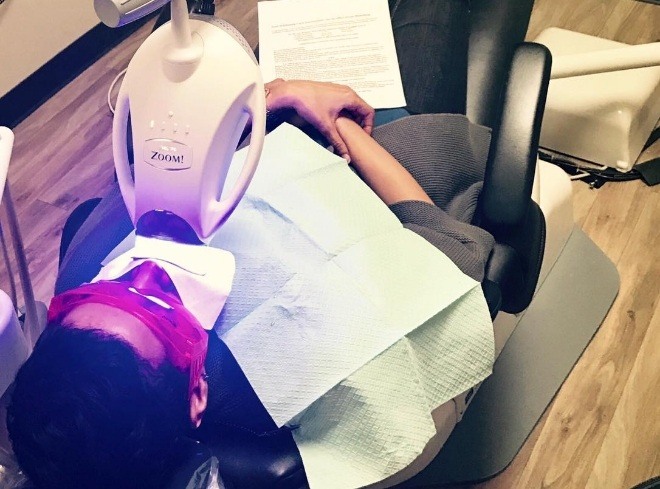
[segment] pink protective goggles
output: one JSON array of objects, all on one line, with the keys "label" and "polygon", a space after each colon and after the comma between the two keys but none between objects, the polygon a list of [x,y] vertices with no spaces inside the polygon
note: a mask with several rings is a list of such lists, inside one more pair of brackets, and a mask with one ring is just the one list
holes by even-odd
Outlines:
[{"label": "pink protective goggles", "polygon": [[208,345],[208,336],[197,320],[183,305],[177,291],[166,272],[155,263],[147,261],[116,280],[98,282],[87,284],[55,296],[51,301],[48,313],[48,322],[59,324],[74,307],[87,303],[97,303],[114,307],[130,314],[147,326],[164,347],[167,359],[179,370],[189,372],[189,397],[197,385],[204,366]]}]

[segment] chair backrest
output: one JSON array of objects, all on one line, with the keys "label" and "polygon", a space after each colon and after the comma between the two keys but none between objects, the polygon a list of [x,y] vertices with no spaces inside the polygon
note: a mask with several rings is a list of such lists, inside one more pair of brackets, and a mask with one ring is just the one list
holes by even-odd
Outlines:
[{"label": "chair backrest", "polygon": [[471,121],[493,128],[499,114],[501,97],[515,47],[524,40],[532,10],[534,0],[470,0],[471,23],[468,61],[467,114]]}]

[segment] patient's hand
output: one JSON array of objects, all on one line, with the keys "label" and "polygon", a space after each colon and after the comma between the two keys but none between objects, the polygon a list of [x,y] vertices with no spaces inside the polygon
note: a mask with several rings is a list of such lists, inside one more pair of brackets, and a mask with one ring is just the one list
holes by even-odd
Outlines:
[{"label": "patient's hand", "polygon": [[268,109],[273,110],[285,108],[292,108],[307,122],[315,127],[333,146],[342,157],[348,159],[348,148],[346,143],[337,131],[336,122],[340,114],[349,117],[358,123],[367,134],[371,134],[374,117],[374,109],[369,105],[350,88],[346,86],[332,83],[297,80],[287,80],[278,79],[266,84],[269,93],[266,100]]}]

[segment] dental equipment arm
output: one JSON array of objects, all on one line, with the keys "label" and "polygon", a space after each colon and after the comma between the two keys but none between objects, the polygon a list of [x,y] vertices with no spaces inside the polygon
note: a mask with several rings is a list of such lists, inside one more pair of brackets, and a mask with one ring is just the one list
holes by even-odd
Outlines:
[{"label": "dental equipment arm", "polygon": [[[95,11],[100,20],[106,25],[113,28],[122,26],[137,20],[153,12],[167,4],[171,0],[94,0]],[[185,0],[172,0],[171,9],[172,26],[174,37],[174,45],[168,48],[169,52],[168,57],[179,62],[192,63],[199,60],[202,49],[193,42],[188,16],[187,4]]]},{"label": "dental equipment arm", "polygon": [[6,214],[14,249],[25,305],[25,317],[23,325],[23,329],[28,345],[32,348],[45,324],[45,311],[40,311],[35,299],[24,247],[18,223],[18,219],[9,188],[9,184],[6,179],[14,141],[14,136],[11,130],[5,127],[0,127],[0,201],[6,210]]},{"label": "dental equipment arm", "polygon": [[125,25],[146,16],[167,4],[169,0],[94,0],[94,5],[95,11],[100,20],[106,25],[113,28]]},{"label": "dental equipment arm", "polygon": [[617,49],[610,49],[578,54],[557,56],[553,58],[551,74],[551,79],[556,79],[577,76],[656,66],[660,65],[660,42],[629,46]]},{"label": "dental equipment arm", "polygon": [[347,145],[352,164],[361,177],[386,205],[390,205],[398,202],[414,200],[434,205],[432,200],[409,172],[392,156],[383,148],[356,122],[346,117],[339,117],[336,122],[339,133]]}]

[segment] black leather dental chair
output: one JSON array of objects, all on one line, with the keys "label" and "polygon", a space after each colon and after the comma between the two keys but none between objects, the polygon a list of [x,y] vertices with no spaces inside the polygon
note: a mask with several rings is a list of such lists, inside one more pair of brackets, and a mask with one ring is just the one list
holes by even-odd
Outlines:
[{"label": "black leather dental chair", "polygon": [[[495,236],[496,244],[487,265],[486,278],[482,286],[493,318],[500,311],[517,314],[529,305],[538,281],[545,240],[545,221],[541,210],[531,197],[541,124],[549,78],[551,60],[549,51],[541,45],[523,42],[533,6],[533,0],[471,0],[471,26],[468,69],[467,114],[472,121],[492,128],[493,134],[483,189],[479,200],[475,223]],[[294,444],[287,440],[269,450],[238,433],[229,434],[209,451],[194,442],[185,447],[190,454],[188,462],[178,473],[170,488],[184,487],[200,465],[207,464],[212,452],[219,460],[220,472],[228,487],[293,488],[307,487],[302,461]],[[91,212],[95,205],[89,205],[85,213]],[[166,13],[160,20],[166,20]],[[77,220],[86,217],[78,215]]]},{"label": "black leather dental chair", "polygon": [[[493,134],[483,189],[474,223],[490,232],[496,238],[496,244],[487,265],[486,278],[482,285],[493,318],[499,310],[517,314],[529,305],[538,281],[545,240],[545,221],[540,208],[531,198],[541,124],[549,78],[551,60],[549,51],[541,45],[523,42],[533,6],[533,0],[471,0],[471,27],[468,69],[467,114],[472,121],[492,128]],[[216,450],[223,476],[236,487],[260,487],[289,488],[305,487],[304,467],[295,447],[287,454],[251,452],[248,441],[239,456],[226,445]],[[242,484],[241,481],[254,480],[255,471],[260,473],[261,485]],[[433,474],[426,473],[425,480],[433,480]],[[222,457],[230,462],[223,464]]]}]

